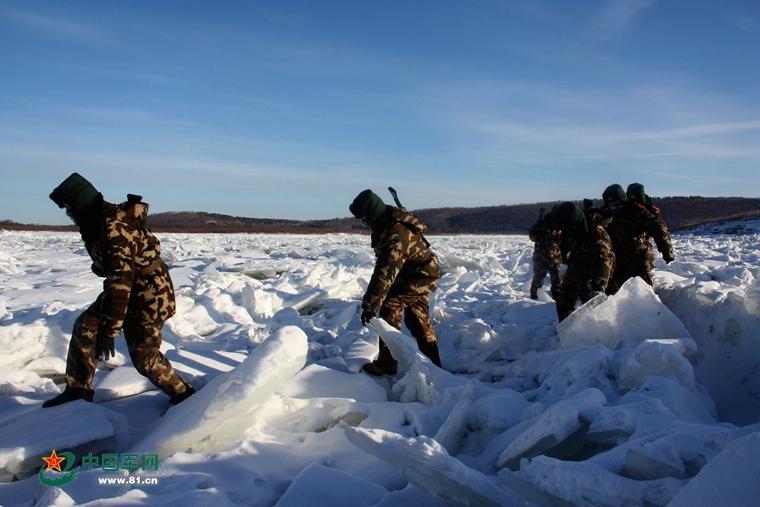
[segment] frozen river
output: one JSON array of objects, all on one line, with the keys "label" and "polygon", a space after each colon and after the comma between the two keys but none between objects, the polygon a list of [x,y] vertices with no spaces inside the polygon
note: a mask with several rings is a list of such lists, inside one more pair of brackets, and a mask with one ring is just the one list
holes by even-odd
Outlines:
[{"label": "frozen river", "polygon": [[[753,505],[760,487],[743,466],[760,463],[760,225],[747,221],[741,234],[723,234],[720,228],[675,236],[676,261],[667,266],[658,258],[654,292],[636,282],[592,310],[582,309],[558,333],[555,309],[545,286],[538,301],[529,300],[532,243],[524,236],[436,236],[429,238],[445,272],[430,302],[444,370],[438,369],[409,347],[410,339],[386,329],[381,321],[362,327],[358,308],[374,264],[368,236],[161,234],[162,251],[175,283],[178,312],[165,326],[164,351],[179,372],[203,390],[167,413],[168,399],[132,369],[123,339],[117,340],[117,357],[97,370],[95,404],[78,402],[42,411],[39,402],[58,393],[74,318],[96,297],[101,287],[77,233],[0,232],[0,482],[0,505],[136,504],[293,506],[596,505],[716,505]],[[77,478],[59,489],[41,484],[36,472],[52,449],[81,455],[129,452],[159,454],[160,466],[151,472],[81,468]],[[402,359],[397,377],[372,378],[359,370],[375,353],[379,331]],[[141,484],[102,485],[102,477],[157,479]]]}]

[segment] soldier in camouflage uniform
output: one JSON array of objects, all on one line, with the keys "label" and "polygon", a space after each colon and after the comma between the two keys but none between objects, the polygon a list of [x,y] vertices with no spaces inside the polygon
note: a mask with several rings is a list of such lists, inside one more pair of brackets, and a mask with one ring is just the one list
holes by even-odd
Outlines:
[{"label": "soldier in camouflage uniform", "polygon": [[559,230],[553,227],[553,210],[546,215],[541,217],[529,230],[529,237],[535,244],[532,258],[533,262],[533,277],[530,289],[530,299],[538,299],[538,290],[543,284],[546,274],[550,274],[552,297],[557,300],[562,282],[560,268],[563,258],[560,246],[560,240],[561,236]]},{"label": "soldier in camouflage uniform", "polygon": [[[607,231],[612,241],[612,245],[616,258],[616,271],[620,265],[619,261],[624,255],[623,249],[625,248],[620,242],[621,234],[619,229],[621,212],[627,199],[626,193],[622,186],[618,184],[612,184],[605,189],[602,195],[603,205],[598,211],[611,220],[607,227]],[[609,295],[615,294],[619,288],[618,282],[614,273],[608,284],[606,292]]]},{"label": "soldier in camouflage uniform", "polygon": [[174,290],[167,266],[161,261],[159,240],[144,226],[149,205],[141,202],[139,196],[129,196],[128,202],[116,205],[104,201],[101,194],[83,177],[74,172],[49,195],[69,215],[79,228],[86,248],[93,262],[92,269],[96,275],[104,277],[103,290],[94,303],[76,319],[68,351],[66,373],[66,390],[58,396],[43,403],[44,408],[79,399],[93,400],[93,379],[98,359],[106,360],[115,354],[114,341],[123,329],[129,353],[135,368],[169,396],[171,404],[179,403],[195,392],[191,385],[177,375],[169,361],[160,351],[163,323],[175,313]]},{"label": "soldier in camouflage uniform", "polygon": [[592,208],[584,210],[569,201],[558,206],[553,214],[554,225],[561,230],[563,240],[568,246],[568,268],[556,304],[559,321],[563,320],[574,310],[577,299],[584,303],[596,295],[604,293],[614,270],[615,259],[610,238],[605,228],[610,220]]},{"label": "soldier in camouflage uniform", "polygon": [[654,268],[654,258],[650,238],[652,238],[666,263],[674,261],[674,252],[669,229],[658,208],[652,204],[651,199],[645,194],[643,185],[633,182],[626,191],[627,198],[613,218],[610,230],[617,259],[617,264],[614,275],[614,284],[617,290],[628,279],[637,276],[641,277],[647,284],[652,285],[652,275]]},{"label": "soldier in camouflage uniform", "polygon": [[[439,273],[438,260],[422,234],[426,228],[418,218],[402,209],[386,205],[378,196],[369,190],[365,190],[356,197],[349,208],[352,214],[366,222],[372,229],[372,244],[376,257],[375,268],[362,302],[361,320],[365,325],[379,312],[380,317],[393,326],[400,329],[402,316],[409,331],[416,339],[420,351],[429,357],[434,364],[441,366],[435,334],[429,315],[429,294],[438,287]],[[396,374],[397,362],[381,339],[378,359],[363,366],[364,370],[373,375]]]}]

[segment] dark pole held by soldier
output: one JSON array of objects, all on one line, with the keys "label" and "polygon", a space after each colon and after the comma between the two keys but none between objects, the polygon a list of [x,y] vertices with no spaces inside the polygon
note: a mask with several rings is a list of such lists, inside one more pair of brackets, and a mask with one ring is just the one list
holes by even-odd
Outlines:
[{"label": "dark pole held by soldier", "polygon": [[[429,314],[429,294],[437,288],[440,275],[438,261],[422,234],[426,228],[418,218],[403,209],[387,205],[378,196],[368,189],[363,191],[354,199],[349,209],[354,216],[363,220],[372,229],[371,243],[376,255],[376,264],[362,303],[361,323],[367,324],[377,314],[392,326],[400,329],[402,317],[407,327],[416,340],[419,348],[436,366],[441,366],[436,337]],[[378,359],[363,366],[364,370],[373,375],[396,374],[397,362],[381,339]]]},{"label": "dark pole held by soldier", "polygon": [[617,258],[616,268],[614,274],[614,284],[617,289],[628,279],[637,276],[641,277],[648,285],[653,285],[652,276],[654,268],[654,258],[650,238],[654,240],[666,263],[672,262],[675,256],[668,226],[662,216],[659,209],[654,205],[641,184],[633,183],[626,189],[626,199],[614,215],[613,222],[609,230]]},{"label": "dark pole held by soldier", "polygon": [[553,217],[554,209],[544,216],[542,207],[539,219],[529,230],[529,238],[535,243],[532,257],[533,265],[533,277],[530,288],[530,297],[538,300],[538,291],[542,286],[547,273],[550,275],[552,297],[557,301],[562,282],[562,275],[560,269],[563,259],[560,247],[561,232],[554,226]]},{"label": "dark pole held by soldier", "polygon": [[123,330],[129,353],[135,368],[169,396],[172,404],[179,403],[195,392],[189,383],[177,375],[169,361],[160,351],[163,323],[175,313],[175,295],[168,269],[161,259],[159,240],[144,226],[149,205],[141,202],[141,197],[129,194],[127,202],[117,205],[107,202],[91,183],[77,173],[72,173],[49,196],[78,226],[87,251],[93,262],[91,271],[104,278],[102,294],[76,320],[69,345],[66,367],[66,387],[63,393],[43,403],[43,407],[50,407],[78,399],[93,400],[93,380],[98,359],[106,360],[115,354],[114,341]]},{"label": "dark pole held by soldier", "polygon": [[592,208],[584,210],[572,202],[564,202],[556,208],[553,218],[554,223],[561,229],[562,239],[567,246],[568,252],[567,269],[556,305],[559,321],[563,320],[574,310],[577,299],[584,303],[599,294],[604,293],[614,270],[615,260],[610,238],[605,228],[609,220]]}]

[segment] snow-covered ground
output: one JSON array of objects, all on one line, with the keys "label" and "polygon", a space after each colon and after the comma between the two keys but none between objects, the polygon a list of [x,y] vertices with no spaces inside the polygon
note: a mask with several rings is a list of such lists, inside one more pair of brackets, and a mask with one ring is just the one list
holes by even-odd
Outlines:
[{"label": "snow-covered ground", "polygon": [[[756,505],[760,484],[753,476],[760,462],[760,224],[756,221],[675,236],[677,260],[667,267],[659,259],[654,292],[633,280],[615,297],[592,301],[557,328],[555,308],[545,291],[537,302],[528,299],[532,245],[524,236],[430,237],[445,272],[430,303],[445,369],[439,369],[417,352],[412,340],[377,320],[363,328],[357,311],[374,263],[367,236],[219,235],[162,234],[159,238],[177,290],[178,314],[165,325],[164,350],[179,372],[203,390],[175,408],[131,367],[123,339],[117,340],[117,358],[98,368],[95,403],[78,402],[42,410],[39,402],[59,392],[70,331],[76,317],[96,296],[100,288],[78,234],[0,232],[0,505],[275,505],[279,506],[610,505]],[[157,472],[84,470],[64,488],[45,487],[37,477],[42,461],[54,449],[76,453],[155,453],[161,457]],[[397,377],[372,378],[359,370],[375,353],[380,332],[400,361]],[[157,484],[101,485],[102,477],[157,478]]]}]

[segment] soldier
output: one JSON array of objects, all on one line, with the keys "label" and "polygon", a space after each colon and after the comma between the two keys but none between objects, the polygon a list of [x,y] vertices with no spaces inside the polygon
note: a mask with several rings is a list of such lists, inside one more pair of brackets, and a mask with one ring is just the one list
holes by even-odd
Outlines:
[{"label": "soldier", "polygon": [[[612,184],[605,189],[602,195],[603,204],[601,209],[599,210],[602,215],[611,219],[607,229],[609,235],[612,241],[612,247],[616,257],[616,271],[620,266],[620,260],[624,253],[625,245],[621,242],[622,235],[619,229],[621,220],[620,215],[627,199],[626,193],[622,186],[618,184]],[[618,281],[614,273],[607,287],[606,293],[609,295],[615,294],[619,289]]]},{"label": "soldier", "polygon": [[674,261],[674,252],[669,229],[658,208],[652,204],[651,199],[646,195],[643,185],[636,182],[628,186],[626,193],[627,198],[615,215],[610,233],[613,235],[613,243],[617,257],[617,264],[614,276],[614,285],[619,288],[627,279],[637,276],[641,277],[647,284],[652,285],[652,275],[654,268],[654,258],[650,238],[653,238],[666,263]]},{"label": "soldier", "polygon": [[[437,288],[439,277],[438,260],[422,234],[426,228],[418,218],[402,209],[387,205],[368,188],[361,192],[353,201],[349,208],[354,216],[363,220],[372,230],[371,243],[376,255],[376,265],[362,302],[361,322],[366,325],[377,314],[392,326],[400,329],[403,312],[404,322],[412,335],[416,338],[419,349],[437,366],[441,366],[435,333],[429,315],[429,294]],[[381,339],[379,357],[362,368],[371,375],[396,374],[397,362]]]},{"label": "soldier", "polygon": [[114,341],[123,329],[129,353],[135,368],[169,396],[171,404],[177,404],[195,392],[192,386],[176,374],[168,359],[160,352],[163,323],[175,313],[174,290],[167,266],[161,261],[159,240],[144,226],[149,205],[142,203],[139,196],[128,195],[128,202],[117,205],[106,202],[92,184],[77,173],[73,173],[50,194],[50,198],[63,209],[78,227],[88,253],[93,261],[92,270],[97,276],[104,277],[103,290],[94,303],[76,319],[69,346],[66,370],[66,387],[63,393],[43,403],[43,407],[50,407],[78,399],[93,400],[93,379],[98,359],[106,360],[115,354]]},{"label": "soldier", "polygon": [[533,277],[530,289],[530,299],[538,299],[538,290],[543,284],[547,271],[550,276],[552,297],[557,300],[562,282],[560,269],[563,259],[560,247],[560,240],[561,236],[559,230],[553,227],[553,214],[554,209],[544,216],[542,207],[542,215],[529,231],[529,237],[535,244],[532,258],[533,262]]},{"label": "soldier", "polygon": [[555,209],[552,220],[561,231],[563,242],[566,242],[568,250],[568,268],[556,304],[559,321],[563,320],[574,310],[577,299],[584,303],[596,295],[604,293],[613,272],[615,261],[610,238],[605,228],[609,220],[592,208],[583,210],[572,202],[564,202]]}]

